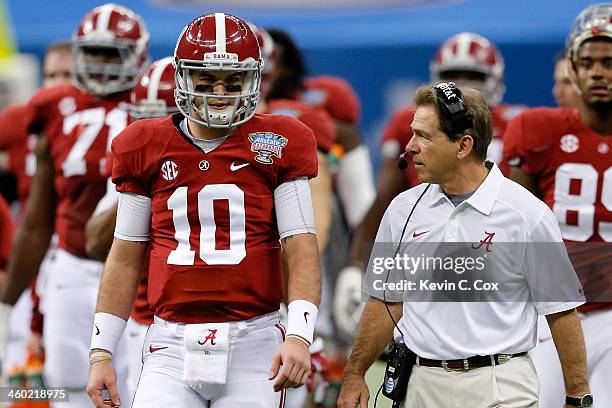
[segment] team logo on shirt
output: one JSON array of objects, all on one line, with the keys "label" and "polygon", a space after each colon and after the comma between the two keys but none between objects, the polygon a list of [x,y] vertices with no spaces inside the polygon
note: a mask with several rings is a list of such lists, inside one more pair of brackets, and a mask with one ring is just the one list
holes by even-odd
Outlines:
[{"label": "team logo on shirt", "polygon": [[251,143],[251,151],[257,153],[255,160],[260,163],[265,164],[272,164],[273,162],[272,157],[282,158],[282,149],[288,144],[288,139],[280,135],[270,132],[258,132],[256,133],[251,133],[248,137]]},{"label": "team logo on shirt", "polygon": [[171,181],[176,179],[178,175],[178,168],[175,162],[168,160],[169,161],[165,161],[161,167],[161,174],[164,179],[168,181]]},{"label": "team logo on shirt", "polygon": [[560,146],[561,150],[567,153],[573,153],[577,151],[579,147],[579,140],[576,135],[571,134],[567,134],[569,135],[564,135],[560,140]]},{"label": "team logo on shirt", "polygon": [[487,252],[491,252],[490,246],[493,244],[493,238],[495,234],[494,232],[490,233],[485,231],[485,233],[486,237],[478,242],[480,243],[478,244],[472,244],[472,248],[474,249],[478,249],[482,247],[484,244],[486,251]]}]

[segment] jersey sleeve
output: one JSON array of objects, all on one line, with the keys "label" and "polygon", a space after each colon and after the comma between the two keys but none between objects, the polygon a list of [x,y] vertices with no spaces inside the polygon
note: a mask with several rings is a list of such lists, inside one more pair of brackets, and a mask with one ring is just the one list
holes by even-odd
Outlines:
[{"label": "jersey sleeve", "polygon": [[[22,130],[23,122],[22,116],[27,112],[24,106],[10,106],[0,113],[0,150],[9,150],[14,143],[19,143],[19,138],[23,133],[23,128]],[[20,142],[25,143],[25,140]]]},{"label": "jersey sleeve", "polygon": [[527,110],[517,116],[508,123],[503,138],[504,143],[503,158],[503,165],[507,165],[520,168],[521,170],[530,175],[536,175],[540,173],[548,162],[551,144],[551,130],[559,125],[563,120],[561,117],[556,119],[543,109],[535,109],[531,110]]},{"label": "jersey sleeve", "polygon": [[111,176],[112,180],[115,185],[118,192],[127,192],[150,197],[150,164],[148,160],[151,154],[147,149],[148,141],[150,141],[150,130],[146,129],[141,122],[136,122],[122,131],[112,142],[111,147],[110,161],[112,162]]},{"label": "jersey sleeve", "polygon": [[361,108],[359,99],[356,93],[352,87],[346,80],[336,77],[320,77],[309,79],[306,83],[309,90],[319,90],[325,94],[325,98],[322,106],[330,115],[334,119],[349,122],[355,124],[359,123],[361,112]]},{"label": "jersey sleeve", "polygon": [[313,109],[309,109],[302,113],[298,119],[309,127],[313,131],[317,144],[318,149],[325,153],[329,152],[334,142],[335,136],[335,130],[333,121],[329,114],[321,109],[315,108]]},{"label": "jersey sleeve", "polygon": [[287,142],[283,150],[278,169],[278,185],[288,181],[303,177],[312,178],[316,177],[318,168],[317,147],[316,139],[312,130],[297,119],[289,117],[279,117],[278,123],[282,125],[280,133],[287,137]]}]

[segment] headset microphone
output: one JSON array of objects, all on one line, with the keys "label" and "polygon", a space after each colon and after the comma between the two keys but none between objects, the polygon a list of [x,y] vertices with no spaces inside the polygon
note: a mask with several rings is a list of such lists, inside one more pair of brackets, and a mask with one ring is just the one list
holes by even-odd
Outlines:
[{"label": "headset microphone", "polygon": [[403,170],[407,168],[409,163],[408,161],[407,154],[405,151],[404,153],[400,154],[398,163],[398,167]]}]

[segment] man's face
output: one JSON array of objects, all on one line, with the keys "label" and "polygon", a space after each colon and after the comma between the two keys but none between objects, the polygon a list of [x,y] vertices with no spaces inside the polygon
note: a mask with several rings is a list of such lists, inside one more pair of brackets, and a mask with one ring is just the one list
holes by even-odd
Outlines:
[{"label": "man's face", "polygon": [[571,108],[577,108],[580,104],[580,96],[574,88],[568,75],[568,70],[571,69],[570,62],[568,59],[563,58],[556,61],[554,72],[554,84],[552,92],[557,103],[560,107]]},{"label": "man's face", "polygon": [[411,127],[413,131],[413,136],[406,147],[406,152],[412,155],[418,177],[421,182],[425,182],[438,184],[442,184],[451,177],[455,170],[457,163],[457,153],[458,151],[457,142],[452,142],[440,128],[438,120],[438,115],[435,108],[431,104],[417,107]]},{"label": "man's face", "polygon": [[56,50],[48,53],[45,57],[43,67],[43,87],[48,87],[58,85],[71,84],[71,55],[69,50]]},{"label": "man's face", "polygon": [[578,56],[576,64],[576,70],[577,82],[582,94],[583,102],[588,106],[596,109],[610,106],[612,102],[612,68],[612,42],[597,40],[595,41],[588,41],[581,45],[578,52]]},{"label": "man's face", "polygon": [[[239,95],[243,92],[245,72],[217,71],[195,71],[192,75],[193,87],[195,92],[200,93],[218,96],[235,96]],[[222,111],[235,105],[235,99],[231,98],[222,98],[208,97],[208,109],[215,111]],[[195,105],[199,107],[203,105],[204,101],[204,97],[195,97]]]}]

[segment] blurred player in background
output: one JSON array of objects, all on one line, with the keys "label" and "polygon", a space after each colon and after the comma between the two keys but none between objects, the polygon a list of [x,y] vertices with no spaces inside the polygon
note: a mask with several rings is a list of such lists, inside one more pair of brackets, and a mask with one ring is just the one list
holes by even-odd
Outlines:
[{"label": "blurred player in background", "polygon": [[572,82],[569,76],[569,70],[572,69],[571,62],[564,53],[556,57],[554,71],[554,84],[552,92],[554,98],[559,107],[566,108],[579,108],[580,104],[580,95],[572,84]]},{"label": "blurred player in background", "polygon": [[[579,308],[587,353],[590,388],[595,399],[595,407],[612,407],[612,389],[609,384],[612,373],[612,343],[609,336],[612,323],[612,251],[608,243],[612,241],[612,148],[612,55],[612,4],[596,4],[582,11],[575,21],[566,43],[567,56],[570,63],[568,73],[581,98],[579,110],[564,108],[537,108],[527,110],[510,122],[504,135],[505,148],[504,157],[512,167],[511,178],[525,186],[549,205],[556,215],[573,264],[582,282],[588,303]],[[560,363],[554,351],[553,339],[543,318],[539,320],[538,345],[531,354],[541,381],[540,406],[544,408],[561,407],[564,402],[564,386]]]},{"label": "blurred player in background", "polygon": [[[174,100],[175,80],[175,70],[172,64],[173,57],[167,57],[156,61],[146,70],[131,93],[129,109],[130,119],[133,122],[137,120],[163,117],[179,112]],[[136,389],[142,368],[142,355],[145,336],[148,328],[153,322],[153,313],[147,299],[149,259],[147,254],[142,269],[135,301],[126,329],[126,334],[125,338],[128,345],[129,371],[128,383],[130,394],[134,394]],[[109,179],[107,193],[100,201],[86,227],[86,250],[90,258],[105,261],[112,243],[116,220],[119,195],[110,179],[110,170],[113,166],[110,153],[106,165]]]},{"label": "blurred player in background", "polygon": [[[27,384],[27,376],[26,371],[32,375],[32,367],[25,367],[32,364],[32,360],[37,360],[37,365],[41,364],[43,359],[42,350],[42,315],[40,314],[38,294],[28,289],[20,297],[11,313],[9,327],[9,341],[5,357],[0,360],[4,371],[15,377],[22,377]],[[18,222],[22,219],[30,189],[31,181],[36,169],[36,162],[34,149],[36,145],[36,135],[29,132],[27,126],[28,109],[27,105],[11,105],[0,113],[0,149],[8,153],[8,170],[16,176],[19,205]],[[71,43],[67,42],[53,44],[47,48],[43,62],[43,88],[69,84],[71,80]],[[41,265],[39,274],[44,275],[44,271],[49,268],[52,257],[52,247],[47,254]]]},{"label": "blurred player in background", "polygon": [[[320,271],[308,179],[317,175],[316,141],[310,128],[288,116],[256,115],[262,64],[258,40],[245,21],[222,12],[198,17],[184,28],[175,46],[176,102],[181,113],[167,118],[139,120],[128,127],[112,144],[112,178],[120,194],[114,239],[101,284],[92,342],[89,393],[97,408],[106,406],[100,391],[107,388],[114,404],[119,405],[112,353],[126,325],[144,258],[149,247],[149,300],[156,316],[146,338],[143,369],[133,407],[182,407],[283,406],[284,389],[305,383],[311,368],[308,347],[312,341],[320,289]],[[283,276],[281,266],[281,245],[288,262],[288,323],[286,339],[279,323],[278,309],[283,297]]]},{"label": "blurred player in background", "polygon": [[[363,261],[367,262],[369,255],[366,247],[373,242],[382,216],[392,199],[403,191],[419,183],[413,165],[407,159],[402,159],[398,170],[398,157],[412,137],[411,125],[414,113],[413,106],[406,106],[395,113],[384,131],[382,139],[382,151],[383,161],[376,185],[377,193],[376,198],[356,232],[351,247],[350,266],[344,269],[339,277],[336,292],[335,314],[339,328],[348,335],[354,334],[360,315],[361,295],[359,290],[361,279],[361,266]],[[507,105],[501,103],[505,89],[504,82],[504,58],[491,41],[477,34],[466,32],[451,37],[440,47],[430,65],[430,82],[451,81],[460,86],[471,87],[482,92],[492,110],[494,131],[493,138],[487,153],[487,159],[500,164],[502,157],[502,136],[508,121],[524,108],[520,106]]]},{"label": "blurred player in background", "polygon": [[43,89],[34,95],[28,104],[25,121],[28,131],[39,135],[36,150],[37,167],[24,219],[16,235],[6,284],[0,300],[3,309],[10,309],[29,282],[36,275],[53,233],[57,234],[59,243],[54,262],[48,273],[48,282],[45,294],[45,312],[43,339],[46,356],[45,375],[48,385],[71,389],[69,406],[86,406],[90,404],[84,392],[87,379],[88,353],[97,292],[103,263],[86,258],[84,232],[85,224],[106,190],[106,179],[102,174],[106,152],[111,141],[127,124],[127,113],[120,103],[129,101],[129,93],[148,61],[148,33],[142,20],[132,10],[113,4],[106,4],[92,10],[83,18],[73,36],[72,65],[73,84]]},{"label": "blurred player in background", "polygon": [[[322,107],[308,105],[297,99],[269,99],[268,95],[273,86],[277,86],[278,75],[282,72],[276,69],[280,50],[275,49],[273,38],[266,30],[260,27],[253,27],[254,31],[258,37],[264,62],[264,67],[262,71],[261,99],[258,105],[258,112],[263,113],[292,116],[296,118],[313,130],[317,143],[318,172],[317,176],[309,181],[312,197],[319,253],[323,254],[328,245],[330,229],[332,224],[332,176],[328,156],[336,138],[336,133],[333,120]],[[322,402],[328,385],[327,378],[327,371],[328,361],[324,350],[326,342],[316,332],[314,342],[309,348],[311,355],[311,375],[306,385],[301,387],[288,389],[286,393],[285,408],[301,408],[308,405],[309,397],[317,404]],[[287,318],[281,314],[281,321]],[[319,323],[324,319],[318,318]]]}]

